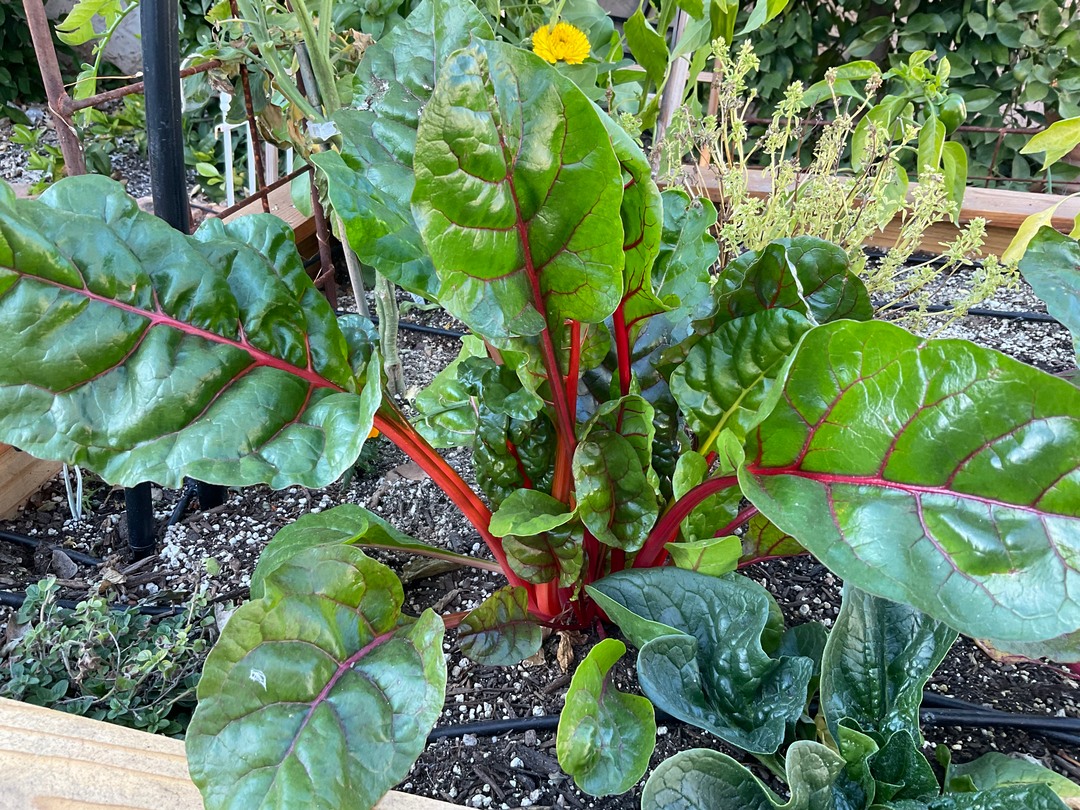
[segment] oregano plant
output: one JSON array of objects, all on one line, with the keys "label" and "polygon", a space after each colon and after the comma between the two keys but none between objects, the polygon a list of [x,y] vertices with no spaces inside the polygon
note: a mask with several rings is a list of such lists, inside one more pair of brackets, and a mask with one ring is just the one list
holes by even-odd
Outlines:
[{"label": "oregano plant", "polygon": [[[116,183],[96,177],[66,179],[32,202],[0,191],[0,437],[38,456],[79,464],[114,483],[178,485],[187,474],[212,483],[326,486],[351,466],[374,427],[423,468],[471,523],[489,553],[461,556],[409,537],[357,505],[341,506],[286,527],[268,545],[252,580],[252,599],[235,613],[206,664],[187,741],[191,772],[209,808],[369,807],[406,775],[439,713],[446,679],[442,634],[456,629],[464,651],[481,661],[508,665],[536,652],[540,625],[585,629],[610,616],[640,650],[638,667],[652,702],[764,757],[775,757],[821,671],[807,651],[822,646],[812,630],[786,634],[774,602],[732,570],[757,559],[808,551],[860,592],[895,602],[943,628],[990,638],[1001,647],[1066,638],[1080,627],[1075,581],[1080,574],[1080,391],[1067,382],[963,341],[924,341],[894,325],[870,321],[870,300],[842,250],[813,237],[784,238],[716,269],[715,208],[678,191],[660,192],[637,145],[569,80],[529,51],[492,40],[465,0],[438,0],[455,14],[446,25],[416,24],[402,50],[447,55],[421,108],[409,100],[395,141],[394,194],[335,207],[344,218],[392,215],[420,237],[390,261],[472,330],[456,360],[418,397],[413,421],[381,392],[382,373],[370,323],[356,316],[336,317],[306,276],[286,226],[262,214],[180,235],[139,209]],[[588,730],[610,728],[635,745],[651,745],[643,705],[604,686],[620,650],[608,643],[576,680],[559,752],[565,768],[598,795],[632,785]],[[508,585],[468,615],[404,614],[400,581],[364,547],[417,553],[504,574]],[[637,584],[657,575],[683,577],[708,617],[680,603],[655,616]],[[375,197],[384,191],[344,156],[319,162],[335,193]],[[843,756],[820,741],[790,746],[786,763],[814,762],[814,773],[833,773]],[[437,450],[471,447],[480,492],[473,491]],[[388,120],[344,116],[341,131],[366,143]],[[728,664],[740,672],[730,695],[717,687]],[[365,251],[401,247],[375,233]],[[844,708],[827,732],[845,741]]]}]

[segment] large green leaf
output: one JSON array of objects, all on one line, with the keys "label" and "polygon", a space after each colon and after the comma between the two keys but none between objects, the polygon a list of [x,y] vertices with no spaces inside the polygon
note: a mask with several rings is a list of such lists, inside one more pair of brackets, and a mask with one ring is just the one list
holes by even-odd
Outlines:
[{"label": "large green leaf", "polygon": [[583,563],[582,533],[580,524],[576,522],[539,535],[519,537],[511,534],[503,538],[503,548],[511,569],[523,579],[532,583],[545,583],[556,579],[561,587],[571,587],[578,579]]},{"label": "large green leaf", "polygon": [[925,804],[921,802],[911,801],[902,801],[887,805],[875,805],[871,810],[953,810],[1046,810],[1067,810],[1066,805],[1046,785],[1031,785],[1027,786],[1008,787],[968,794],[949,794]]},{"label": "large green leaf", "polygon": [[647,698],[618,691],[611,681],[610,670],[626,651],[625,644],[615,639],[604,639],[596,645],[579,665],[572,679],[560,717],[556,744],[559,763],[580,789],[594,796],[604,796],[622,793],[630,789],[644,774],[655,745],[656,729],[653,707]]},{"label": "large green leaf", "polygon": [[1072,333],[1076,353],[1080,356],[1080,242],[1062,234],[1050,227],[1042,227],[1030,243],[1019,265],[1020,272],[1036,293],[1046,304],[1048,312],[1064,325]]},{"label": "large green leaf", "polygon": [[642,467],[634,446],[628,439],[612,430],[592,430],[587,439],[579,444],[574,454],[573,471],[579,516],[585,525],[599,541],[609,546],[633,552],[641,548],[659,513],[659,507],[655,491]]},{"label": "large green leaf", "polygon": [[773,659],[762,649],[762,636],[770,622],[772,601],[763,587],[743,576],[714,577],[674,568],[628,570],[611,575],[589,587],[589,592],[607,597],[599,603],[606,611],[612,600],[624,609],[607,613],[634,641],[642,641],[637,664],[640,687],[657,707],[678,718],[705,729],[735,745],[752,752],[773,754],[784,740],[786,724],[800,717],[814,663],[802,657]]},{"label": "large green leaf", "polygon": [[651,273],[660,245],[662,231],[663,205],[661,194],[652,176],[650,164],[640,149],[621,126],[604,113],[600,112],[622,171],[623,193],[620,211],[623,230],[624,270],[622,306],[624,320],[628,328],[648,317],[667,310],[666,304],[657,297],[654,291]]},{"label": "large green leaf", "polygon": [[834,736],[839,722],[844,719],[853,720],[861,731],[887,739],[895,732],[904,731],[921,742],[919,715],[923,688],[956,639],[956,631],[913,608],[873,596],[845,584],[841,609],[826,645],[822,662],[821,704]]},{"label": "large green leaf", "polygon": [[711,236],[710,230],[717,222],[717,213],[714,205],[708,199],[691,199],[682,189],[669,189],[662,192],[663,218],[661,242],[652,276],[654,287],[659,298],[666,301],[673,297],[680,303],[662,317],[667,327],[668,343],[677,343],[690,335],[692,322],[708,315],[712,309],[710,268],[717,260],[719,251],[716,240]]},{"label": "large green leaf", "polygon": [[619,213],[622,196],[619,165],[604,125],[590,102],[575,85],[535,55],[503,43],[478,42],[450,56],[420,123],[416,148],[413,211],[442,283],[440,301],[450,312],[484,337],[534,335],[569,318],[592,323],[601,321],[613,313],[622,293],[623,237]]},{"label": "large green leaf", "polygon": [[648,79],[658,86],[663,85],[667,70],[669,58],[668,46],[664,38],[649,23],[640,8],[622,25],[629,49],[634,58],[645,70]]},{"label": "large green leaf", "polygon": [[420,113],[430,99],[438,70],[451,53],[469,44],[473,37],[491,39],[493,35],[489,25],[470,0],[423,0],[400,25],[367,49],[356,73],[355,109],[341,110],[333,116],[340,135],[340,151],[328,151],[312,155],[311,160],[326,180],[328,196],[334,211],[342,218],[350,244],[360,259],[405,288],[431,298],[438,294],[438,281],[410,209],[414,185],[413,156]]},{"label": "large green leaf", "polygon": [[689,352],[684,362],[675,368],[669,382],[673,394],[698,442],[699,451],[706,455],[723,429],[730,429],[741,442],[774,380],[801,337],[813,325],[802,314],[788,309],[772,309],[759,312],[724,323],[715,332],[702,338]]},{"label": "large green leaf", "polygon": [[528,612],[528,593],[524,588],[507,586],[498,590],[465,617],[458,628],[459,643],[463,654],[481,664],[496,666],[511,666],[535,654],[540,648],[542,641],[541,627],[530,619]]},{"label": "large green leaf", "polygon": [[250,587],[252,598],[262,598],[265,579],[297,554],[309,548],[337,544],[404,552],[474,567],[498,571],[498,566],[488,561],[455,553],[445,549],[419,542],[399,531],[377,515],[355,504],[343,504],[322,512],[306,514],[279,530],[264,549],[252,574]]},{"label": "large green leaf", "polygon": [[767,309],[780,308],[792,309],[823,323],[841,319],[868,320],[874,313],[865,285],[850,270],[847,254],[836,245],[814,237],[803,236],[776,240],[760,251],[748,251],[729,263],[720,275],[715,288],[715,297],[719,320],[737,318]]},{"label": "large green leaf", "polygon": [[681,752],[658,766],[647,782],[642,795],[641,810],[781,810],[842,810],[834,800],[833,785],[845,768],[845,761],[832,750],[816,742],[802,740],[794,743],[789,747],[785,765],[791,796],[786,804],[746,768],[728,756],[708,749],[693,749]]},{"label": "large green leaf", "polygon": [[778,557],[793,556],[805,553],[803,549],[792,535],[779,529],[770,521],[759,514],[751,518],[742,537],[742,555],[740,562],[760,561]]},{"label": "large green leaf", "polygon": [[945,782],[946,791],[956,793],[971,792],[1013,786],[1040,784],[1048,786],[1062,799],[1080,798],[1080,786],[1061,775],[1029,760],[992,751],[982,755],[974,761],[958,765],[950,764],[947,770]]},{"label": "large green leaf", "polygon": [[266,578],[266,597],[241,606],[230,619],[204,667],[198,690],[199,703],[185,741],[192,778],[202,791],[206,808],[314,808],[373,807],[380,797],[409,772],[442,708],[446,681],[442,619],[429,609],[418,620],[401,614],[403,595],[400,583],[389,569],[347,545],[308,548]]},{"label": "large green leaf", "polygon": [[[212,483],[326,486],[353,464],[371,428],[381,392],[377,385],[365,386],[361,394],[349,363],[349,348],[329,306],[306,275],[287,226],[275,217],[257,216],[226,224],[211,219],[195,237],[187,237],[140,209],[116,182],[93,175],[62,180],[36,201],[0,202],[0,375],[0,438],[39,457],[77,464],[125,486],[149,480],[178,488],[186,475]],[[373,353],[367,377],[379,380],[378,359]]]},{"label": "large green leaf", "polygon": [[738,473],[744,494],[771,520],[850,584],[884,598],[909,604],[967,634],[1006,640],[1042,640],[1080,628],[1080,427],[1080,389],[988,349],[956,340],[924,341],[888,323],[838,322],[814,329],[803,338],[783,383],[775,385],[763,410],[768,414],[747,440],[747,463]]}]

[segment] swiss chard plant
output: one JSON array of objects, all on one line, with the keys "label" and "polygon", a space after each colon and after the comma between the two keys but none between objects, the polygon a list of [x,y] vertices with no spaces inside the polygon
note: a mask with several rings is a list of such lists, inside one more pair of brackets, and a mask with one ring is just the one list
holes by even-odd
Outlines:
[{"label": "swiss chard plant", "polygon": [[[369,807],[405,775],[439,714],[445,688],[444,631],[455,628],[464,651],[479,661],[507,665],[537,651],[540,624],[585,628],[612,612],[601,584],[673,562],[704,578],[761,558],[808,551],[856,589],[917,608],[936,622],[1005,646],[1067,637],[1080,627],[1075,581],[1080,574],[1080,391],[1067,382],[963,341],[926,341],[871,317],[870,300],[843,250],[812,237],[783,238],[715,269],[714,207],[677,191],[659,192],[642,151],[572,82],[530,52],[487,38],[484,24],[436,24],[413,28],[409,44],[419,55],[448,54],[420,104],[407,83],[385,83],[384,118],[355,117],[357,138],[387,138],[408,194],[346,175],[376,168],[332,159],[320,168],[355,196],[356,211],[393,211],[396,223],[370,246],[431,267],[440,304],[471,329],[458,358],[418,397],[413,421],[381,394],[382,373],[370,323],[356,316],[336,317],[308,280],[285,225],[267,216],[209,222],[190,238],[166,227],[102,177],[72,178],[31,202],[0,191],[0,438],[38,456],[77,464],[121,485],[150,480],[177,487],[187,475],[212,483],[326,486],[351,466],[374,427],[422,467],[470,521],[489,552],[473,558],[419,542],[355,505],[303,518],[270,541],[252,581],[252,600],[235,612],[205,666],[187,742],[191,772],[209,807]],[[365,547],[413,552],[505,574],[508,585],[468,615],[405,614],[398,577],[362,552]],[[802,684],[778,709],[756,704],[733,720],[716,710],[714,690],[698,688],[687,711],[766,756],[804,699],[813,668],[797,655],[778,672],[763,650],[751,663],[776,695]],[[642,718],[642,704],[614,698],[601,687],[616,651],[609,644],[575,683],[575,718],[560,735],[560,748],[600,786],[611,768],[584,749],[594,724]],[[701,626],[689,641],[673,634],[651,640],[691,683],[695,644],[735,657],[720,626]],[[746,586],[729,624],[743,634],[776,621]],[[470,446],[481,492],[473,491],[437,450]]]}]

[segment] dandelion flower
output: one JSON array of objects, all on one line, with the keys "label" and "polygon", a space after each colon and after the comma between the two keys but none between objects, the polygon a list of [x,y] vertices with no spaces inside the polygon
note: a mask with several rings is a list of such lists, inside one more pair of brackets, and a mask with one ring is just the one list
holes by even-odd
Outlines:
[{"label": "dandelion flower", "polygon": [[533,51],[544,60],[553,64],[559,61],[574,65],[583,63],[590,54],[590,44],[584,32],[571,24],[564,22],[560,22],[553,27],[544,25],[533,34],[532,41]]}]

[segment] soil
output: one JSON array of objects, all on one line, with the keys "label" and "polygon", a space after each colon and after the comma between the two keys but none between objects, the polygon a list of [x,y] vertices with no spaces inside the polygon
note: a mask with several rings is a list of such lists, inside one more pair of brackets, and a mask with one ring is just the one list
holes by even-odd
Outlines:
[{"label": "soil", "polygon": [[[344,502],[364,505],[417,539],[478,555],[488,554],[469,524],[425,474],[387,441],[378,439],[375,453],[349,477],[324,489],[252,487],[231,492],[224,506],[200,512],[197,503],[172,526],[165,527],[181,493],[153,488],[160,541],[158,554],[134,567],[128,558],[122,492],[87,474],[82,519],[72,520],[60,476],[39,492],[13,520],[0,521],[0,528],[42,538],[43,548],[76,549],[105,560],[100,568],[75,565],[63,554],[37,553],[0,541],[0,589],[19,591],[48,573],[63,574],[63,596],[76,599],[101,589],[120,603],[171,604],[202,587],[223,606],[243,600],[258,553],[278,529],[305,513],[322,511]],[[459,736],[431,743],[399,789],[470,807],[515,808],[637,808],[641,784],[625,796],[597,799],[580,793],[557,765],[554,731],[529,731],[495,737]],[[558,714],[569,682],[567,652],[579,661],[598,638],[594,635],[555,633],[545,641],[540,657],[511,668],[478,667],[463,657],[451,632],[444,647],[449,671],[446,702],[439,727],[483,720]],[[1008,711],[1080,718],[1080,684],[1062,667],[1038,663],[998,663],[968,639],[958,641],[928,687],[941,694]],[[969,338],[1057,374],[1072,369],[1073,352],[1068,331],[1057,325],[970,316],[948,328],[946,335]],[[810,557],[760,563],[746,572],[773,592],[791,624],[817,619],[829,626],[839,610],[840,581]],[[407,610],[415,614],[430,606],[445,613],[473,608],[505,582],[492,573],[459,570],[442,572],[390,553],[377,555],[401,572],[406,585]],[[926,728],[927,746],[948,745],[956,761],[968,761],[991,749],[1028,756],[1080,781],[1080,751],[1013,729]],[[457,339],[402,331],[402,360],[410,392],[425,386],[457,353]],[[714,747],[745,761],[746,757],[698,729],[675,723],[660,727],[652,766],[688,747]],[[993,309],[1045,312],[1045,307],[1024,287],[982,304]],[[461,329],[442,311],[412,311],[405,318],[442,328]],[[631,653],[619,664],[614,678],[619,689],[636,692]],[[474,480],[468,451],[447,451],[446,458],[470,483]],[[939,295],[946,301],[955,288],[947,286]],[[0,624],[12,615],[0,607]],[[0,175],[6,172],[0,153]]]}]

